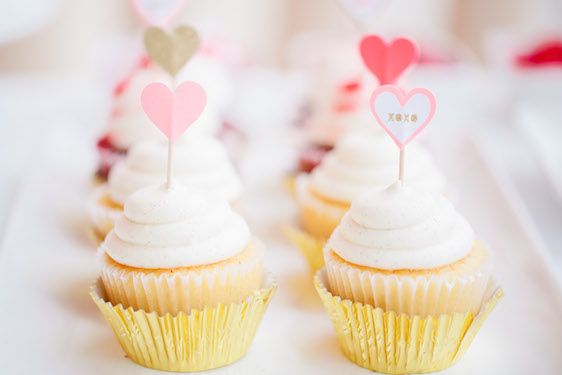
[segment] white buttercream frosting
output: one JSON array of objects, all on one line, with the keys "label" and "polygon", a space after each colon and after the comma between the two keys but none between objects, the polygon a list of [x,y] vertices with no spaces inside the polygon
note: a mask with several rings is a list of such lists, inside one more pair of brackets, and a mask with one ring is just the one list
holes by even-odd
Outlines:
[{"label": "white buttercream frosting", "polygon": [[114,260],[121,264],[136,268],[163,269],[206,265],[225,260],[243,251],[250,241],[250,233],[247,225],[243,218],[232,210],[225,200],[208,200],[196,191],[174,180],[171,188],[167,189],[164,185],[152,186],[137,191],[128,198],[124,207],[124,214],[120,217],[102,245],[102,249]]},{"label": "white buttercream frosting", "polygon": [[472,228],[464,218],[458,214],[452,204],[441,194],[411,187],[398,182],[385,189],[376,189],[367,192],[353,202],[350,209],[344,216],[326,246],[326,250],[333,250],[343,259],[353,264],[387,270],[410,269],[431,269],[454,263],[467,255],[474,245],[474,236]]},{"label": "white buttercream frosting", "polygon": [[[233,202],[238,198],[242,190],[242,185],[228,157],[227,152],[223,144],[211,136],[200,134],[188,134],[174,145],[173,156],[173,169],[175,178],[181,182],[202,189],[204,193],[212,197]],[[114,166],[111,171],[108,180],[109,194],[111,199],[122,205],[132,193],[144,187],[161,183],[165,180],[167,165],[167,144],[163,142],[152,142],[146,141],[135,144],[129,151],[126,158]]]},{"label": "white buttercream frosting", "polygon": [[[308,178],[310,189],[321,196],[341,202],[349,202],[366,190],[373,188],[383,188],[394,182],[397,178],[398,171],[399,153],[397,147],[387,135],[374,129],[353,132],[346,136],[337,143],[335,149],[326,155],[319,166],[315,168]],[[415,145],[410,145],[406,151],[405,158],[405,181],[416,187],[438,192],[443,192],[445,185],[445,180],[436,167],[430,154],[424,149]]]}]

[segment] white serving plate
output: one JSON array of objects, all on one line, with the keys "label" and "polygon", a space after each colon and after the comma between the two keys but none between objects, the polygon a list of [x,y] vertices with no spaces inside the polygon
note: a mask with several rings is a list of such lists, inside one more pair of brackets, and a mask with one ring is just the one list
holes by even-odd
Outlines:
[{"label": "white serving plate", "polygon": [[[90,173],[93,169],[93,141],[83,135],[78,126],[56,132],[46,139],[46,149],[37,152],[37,166],[27,177],[23,183],[6,230],[0,255],[0,374],[151,374],[162,373],[139,367],[126,358],[88,294],[89,287],[96,276],[95,251],[87,236],[84,206],[91,184]],[[474,225],[476,231],[495,253],[497,260],[497,275],[507,295],[493,313],[461,362],[445,374],[555,374],[561,370],[562,304],[559,291],[541,250],[526,231],[474,143],[463,141],[452,146],[438,159],[453,184],[453,196],[460,209]],[[228,367],[208,372],[215,374],[364,374],[371,373],[347,361],[341,354],[331,325],[312,286],[305,262],[278,232],[280,226],[293,220],[296,211],[279,178],[283,175],[282,162],[272,166],[273,161],[288,160],[285,145],[276,134],[249,149],[241,169],[249,181],[246,210],[254,230],[268,246],[267,263],[271,272],[276,276],[279,286],[250,352],[240,361]],[[266,159],[261,153],[264,149],[271,154]]]}]

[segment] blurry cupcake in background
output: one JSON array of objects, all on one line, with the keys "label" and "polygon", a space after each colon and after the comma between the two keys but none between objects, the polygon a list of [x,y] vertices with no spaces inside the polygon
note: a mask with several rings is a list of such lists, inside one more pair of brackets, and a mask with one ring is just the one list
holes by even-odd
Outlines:
[{"label": "blurry cupcake in background", "polygon": [[[491,283],[492,266],[489,253],[476,239],[470,225],[441,194],[398,182],[385,189],[371,190],[356,198],[327,243],[324,249],[326,269],[316,274],[315,285],[331,317],[345,356],[360,366],[384,373],[413,373],[435,371],[448,367],[461,357],[485,318],[503,293]],[[383,336],[395,338],[382,344]],[[365,327],[363,320],[374,323]]]},{"label": "blurry cupcake in background", "polygon": [[308,91],[307,100],[300,120],[297,125],[301,128],[305,144],[301,145],[302,150],[299,156],[297,171],[308,173],[318,165],[326,153],[330,151],[341,137],[351,131],[372,126],[373,121],[368,102],[370,92],[376,87],[376,82],[364,67],[357,49],[357,38],[345,37],[338,35],[331,35],[310,33],[302,35],[292,43],[289,58],[294,69],[303,72],[307,78]]},{"label": "blurry cupcake in background", "polygon": [[[107,182],[96,188],[89,203],[89,212],[91,225],[96,238],[103,240],[112,227],[116,219],[122,214],[125,201],[131,194],[140,189],[163,181],[166,175],[167,146],[164,140],[160,141],[141,141],[132,146],[125,159],[119,161],[111,171]],[[220,141],[209,135],[195,133],[181,139],[176,144],[174,148],[173,169],[177,180],[199,189],[211,198],[224,200],[235,206],[242,193],[242,184],[228,156],[226,148]],[[149,123],[146,127],[156,129],[153,125]]]},{"label": "blurry cupcake in background", "polygon": [[[107,129],[98,142],[99,163],[96,175],[102,181],[106,180],[113,165],[124,157],[131,146],[137,142],[146,140],[157,141],[164,140],[162,134],[154,128],[142,110],[140,103],[140,95],[143,88],[148,84],[154,82],[161,82],[171,86],[171,79],[168,74],[146,57],[142,57],[137,65],[126,78],[119,82],[114,88],[112,110]],[[192,132],[204,132],[210,134],[219,135],[225,124],[225,113],[232,99],[233,85],[230,68],[227,62],[222,59],[219,53],[209,47],[202,46],[197,54],[191,59],[189,64],[178,74],[178,80],[195,79],[206,87],[208,91],[208,104],[204,112],[193,127]]]},{"label": "blurry cupcake in background", "polygon": [[308,141],[299,156],[298,172],[310,173],[334,147],[341,138],[352,131],[372,126],[372,116],[365,98],[366,77],[355,76],[343,79],[336,83],[331,88],[319,87],[317,99],[311,103],[311,115],[303,124],[305,137]]},{"label": "blurry cupcake in background", "polygon": [[[244,219],[235,213],[225,199],[207,197],[177,181],[173,181],[170,189],[163,185],[150,186],[133,193],[125,202],[123,214],[117,219],[115,226],[100,247],[99,255],[102,265],[100,282],[92,292],[92,297],[113,329],[128,357],[143,366],[171,371],[196,371],[224,366],[240,358],[247,352],[275,288],[264,276],[263,260],[264,250],[260,241],[253,237]],[[144,355],[135,348],[142,347],[155,355]],[[121,334],[124,332],[138,332],[138,334]]]},{"label": "blurry cupcake in background", "polygon": [[[334,149],[325,156],[320,164],[309,174],[301,174],[297,176],[295,187],[295,196],[300,209],[300,230],[289,229],[287,235],[304,254],[313,270],[323,266],[322,247],[349,208],[353,200],[369,189],[383,189],[397,179],[398,156],[395,143],[385,134],[373,126],[368,130],[360,130],[350,133],[339,141]],[[417,145],[411,145],[406,154],[406,167],[405,179],[411,186],[437,193],[445,192],[446,182],[444,176],[440,173],[428,151]]]}]

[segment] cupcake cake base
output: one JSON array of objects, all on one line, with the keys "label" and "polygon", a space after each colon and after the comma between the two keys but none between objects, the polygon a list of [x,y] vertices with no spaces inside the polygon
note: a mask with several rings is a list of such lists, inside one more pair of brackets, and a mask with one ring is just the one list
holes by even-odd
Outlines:
[{"label": "cupcake cake base", "polygon": [[242,301],[255,290],[259,289],[263,278],[263,266],[264,248],[260,241],[254,238],[243,251],[232,258],[216,263],[208,265],[170,269],[138,269],[119,264],[109,257],[106,253],[100,254],[103,265],[101,273],[101,278],[104,284],[108,300],[115,304],[121,302],[127,307],[152,311],[162,314],[167,312],[174,315],[182,311],[203,308],[207,306],[212,307],[220,303],[234,303]]},{"label": "cupcake cake base", "polygon": [[478,313],[491,276],[492,266],[489,255],[482,245],[476,242],[473,248],[467,256],[452,264],[433,269],[419,270],[401,270],[389,271],[354,265],[339,257],[334,250],[324,249],[326,269],[331,291],[342,298],[376,306],[386,310],[421,316],[470,312],[474,314]]}]

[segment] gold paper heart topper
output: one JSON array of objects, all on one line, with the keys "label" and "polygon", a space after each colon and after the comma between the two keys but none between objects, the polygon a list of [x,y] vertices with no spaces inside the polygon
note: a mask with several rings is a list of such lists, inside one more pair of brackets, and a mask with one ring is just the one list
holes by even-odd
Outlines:
[{"label": "gold paper heart topper", "polygon": [[146,30],[144,34],[144,39],[145,47],[150,58],[154,61],[170,74],[174,77],[193,56],[198,49],[199,45],[199,38],[197,32],[193,28],[186,26],[178,26],[170,35],[162,29],[158,27],[151,27]]}]

